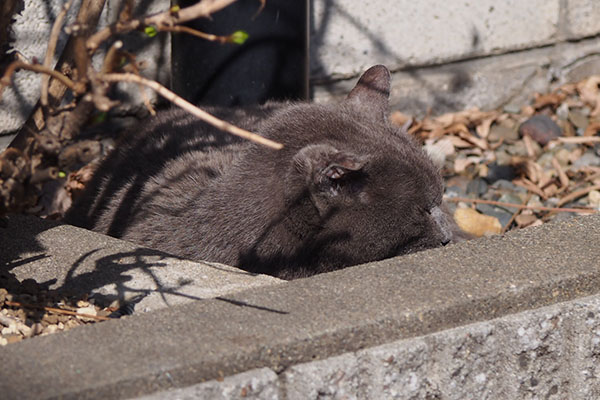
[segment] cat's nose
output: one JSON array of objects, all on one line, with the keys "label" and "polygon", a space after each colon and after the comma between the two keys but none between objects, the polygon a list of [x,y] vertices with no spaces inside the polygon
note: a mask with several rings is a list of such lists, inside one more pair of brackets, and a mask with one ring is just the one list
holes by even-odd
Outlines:
[{"label": "cat's nose", "polygon": [[451,242],[452,238],[452,233],[450,225],[448,221],[448,215],[439,207],[435,207],[431,210],[431,214],[439,232],[440,236],[440,242],[442,246],[445,246]]}]

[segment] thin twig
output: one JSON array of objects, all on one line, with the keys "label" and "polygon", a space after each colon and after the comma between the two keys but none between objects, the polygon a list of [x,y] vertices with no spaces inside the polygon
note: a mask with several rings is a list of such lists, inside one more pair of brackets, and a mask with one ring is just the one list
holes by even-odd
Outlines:
[{"label": "thin twig", "polygon": [[161,28],[174,26],[178,24],[202,17],[207,17],[216,12],[228,6],[238,0],[203,0],[193,5],[174,12],[170,10],[153,15],[127,21],[120,21],[101,30],[89,37],[86,44],[88,51],[92,54],[96,51],[100,44],[115,34],[120,34],[135,30],[144,26],[155,26],[160,30]]},{"label": "thin twig", "polygon": [[585,195],[589,193],[590,191],[595,190],[600,190],[600,185],[594,185],[578,190],[577,190],[567,195],[560,200],[557,204],[558,208],[559,207],[567,203]]},{"label": "thin twig", "polygon": [[562,143],[581,144],[597,142],[600,142],[600,136],[576,136],[572,137],[559,137],[557,140]]},{"label": "thin twig", "polygon": [[277,150],[283,148],[282,144],[273,141],[256,134],[240,128],[227,122],[217,118],[195,106],[155,81],[147,79],[141,76],[130,73],[113,73],[100,75],[99,77],[109,82],[128,82],[139,83],[151,88],[166,99],[197,117],[219,129],[223,130],[232,134],[255,142]]},{"label": "thin twig", "polygon": [[165,26],[159,27],[159,30],[164,31],[174,32],[181,33],[185,33],[210,41],[217,42],[223,44],[229,42],[229,36],[221,36],[210,34],[185,26],[175,25],[177,26]]},{"label": "thin twig", "polygon": [[5,304],[9,306],[25,308],[40,309],[50,312],[58,314],[70,315],[75,316],[93,319],[105,321],[103,320],[110,320],[113,318],[108,317],[89,314],[79,313],[73,311],[56,308],[24,303],[12,301],[5,301]]},{"label": "thin twig", "polygon": [[577,208],[546,207],[542,206],[526,205],[511,203],[488,200],[480,199],[473,199],[458,197],[452,197],[450,198],[445,198],[445,201],[452,202],[478,203],[494,205],[504,207],[509,207],[523,209],[527,209],[543,211],[560,212],[588,213],[596,213],[599,211],[595,209]]},{"label": "thin twig", "polygon": [[46,67],[40,64],[30,64],[17,60],[10,64],[7,68],[4,75],[0,80],[0,100],[2,93],[2,89],[10,84],[11,76],[16,70],[23,69],[49,75],[53,77],[61,82],[70,89],[79,94],[84,91],[85,87],[77,84],[63,74],[55,70]]}]

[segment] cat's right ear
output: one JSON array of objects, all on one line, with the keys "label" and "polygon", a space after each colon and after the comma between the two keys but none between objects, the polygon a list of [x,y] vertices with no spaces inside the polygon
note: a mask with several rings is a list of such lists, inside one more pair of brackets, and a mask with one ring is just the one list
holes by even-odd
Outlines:
[{"label": "cat's right ear", "polygon": [[363,110],[368,114],[374,116],[378,119],[384,120],[387,114],[389,105],[389,99],[391,84],[391,76],[389,70],[384,65],[376,65],[365,71],[354,88],[350,92],[345,101]]},{"label": "cat's right ear", "polygon": [[294,168],[302,176],[311,196],[312,201],[322,215],[326,213],[330,204],[343,197],[355,196],[359,190],[364,166],[367,162],[368,157],[338,150],[333,146],[324,144],[304,146],[294,157]]}]

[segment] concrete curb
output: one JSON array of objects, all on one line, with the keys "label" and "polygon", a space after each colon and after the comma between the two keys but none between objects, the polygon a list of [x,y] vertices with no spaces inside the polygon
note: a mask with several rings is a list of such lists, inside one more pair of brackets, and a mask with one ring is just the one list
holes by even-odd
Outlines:
[{"label": "concrete curb", "polygon": [[[75,329],[62,334],[39,337],[0,349],[3,368],[0,373],[0,392],[7,398],[124,398],[194,385],[204,381],[230,376],[255,369],[268,368],[283,379],[293,379],[287,373],[297,376],[304,363],[318,362],[376,346],[442,331],[599,293],[600,289],[600,250],[596,247],[600,239],[600,216],[588,216],[464,243],[276,285],[263,286],[232,294]],[[545,326],[541,320],[522,329],[533,340],[558,333],[557,343],[576,339],[577,330],[555,324],[549,316]],[[535,368],[550,377],[557,359],[550,356],[546,364],[541,354]],[[514,362],[500,365],[508,375],[517,373]],[[431,355],[443,350],[430,348]],[[286,382],[284,396],[291,389]],[[417,349],[412,355],[425,354]],[[557,385],[554,394],[562,393]],[[520,349],[510,352],[519,355]]]},{"label": "concrete curb", "polygon": [[0,255],[0,269],[11,273],[20,281],[30,278],[49,289],[61,290],[76,295],[90,294],[99,302],[109,304],[116,299],[123,304],[134,300],[136,313],[145,312],[202,299],[211,298],[254,287],[285,282],[271,276],[251,274],[236,268],[216,263],[199,263],[181,259],[167,254],[76,227],[39,219],[34,217],[13,216],[8,219],[8,227],[0,230],[0,241],[2,248]]}]

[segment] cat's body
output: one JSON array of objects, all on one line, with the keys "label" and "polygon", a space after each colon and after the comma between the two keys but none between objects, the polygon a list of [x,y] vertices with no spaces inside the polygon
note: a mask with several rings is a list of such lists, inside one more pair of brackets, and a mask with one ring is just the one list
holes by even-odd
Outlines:
[{"label": "cat's body", "polygon": [[221,117],[285,145],[277,151],[253,143],[237,140],[180,111],[170,111],[161,115],[139,132],[130,134],[100,167],[81,200],[75,204],[66,217],[68,222],[191,259],[222,262],[248,270],[288,278],[298,277],[447,244],[457,229],[447,214],[441,211],[442,183],[438,170],[412,139],[388,123],[386,117],[390,79],[388,70],[381,65],[367,71],[345,101],[338,105],[278,104],[237,111],[212,110]]}]

